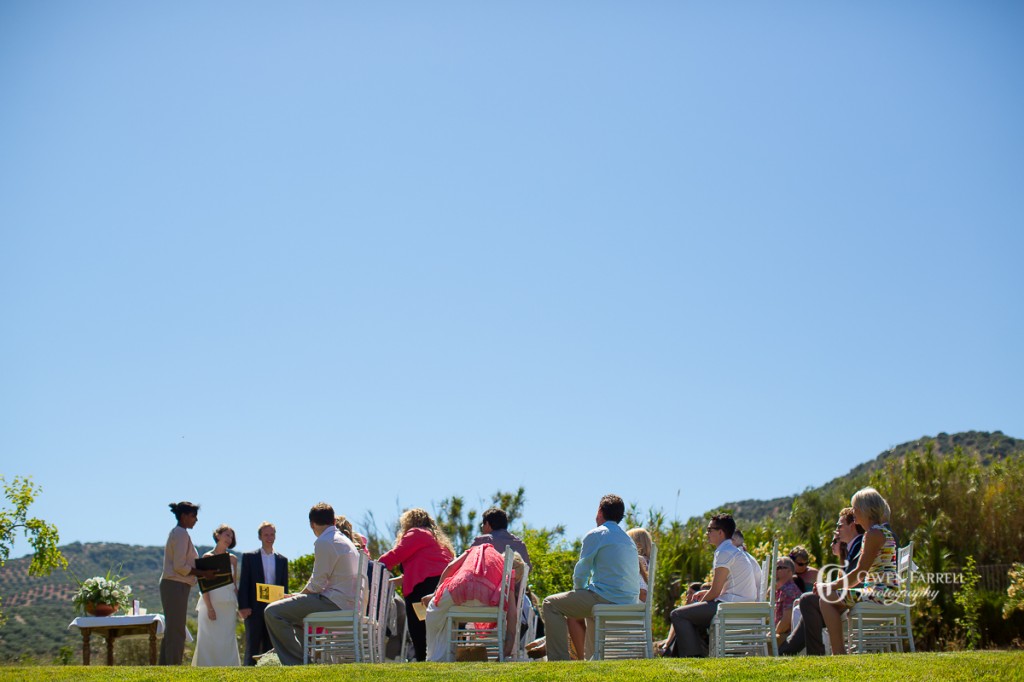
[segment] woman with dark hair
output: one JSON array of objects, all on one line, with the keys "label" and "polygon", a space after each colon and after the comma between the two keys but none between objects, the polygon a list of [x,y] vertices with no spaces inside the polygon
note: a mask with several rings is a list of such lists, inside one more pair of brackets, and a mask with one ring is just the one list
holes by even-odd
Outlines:
[{"label": "woman with dark hair", "polygon": [[195,569],[195,561],[198,555],[187,531],[197,525],[199,505],[183,501],[169,504],[170,510],[176,517],[177,524],[170,532],[165,547],[164,565],[160,583],[160,593],[165,619],[165,629],[159,657],[159,665],[180,665],[183,657],[186,631],[186,613],[191,587],[196,584],[197,577],[212,579],[215,575],[215,571]]},{"label": "woman with dark hair", "polygon": [[802,593],[810,592],[813,588],[818,576],[818,570],[810,566],[810,555],[806,548],[800,545],[792,549],[788,557],[792,559],[796,567],[796,573],[793,578],[793,582],[799,587]]},{"label": "woman with dark hair", "polygon": [[454,557],[452,545],[448,537],[425,510],[414,508],[404,512],[400,519],[400,528],[394,547],[380,557],[380,561],[390,570],[401,564],[403,574],[401,585],[406,604],[407,624],[414,647],[417,661],[426,661],[427,648],[425,623],[417,616],[413,605],[434,592],[438,585],[440,576]]},{"label": "woman with dark hair", "polygon": [[237,558],[228,551],[236,546],[235,533],[231,527],[222,524],[212,533],[216,546],[205,557],[227,554],[230,558],[232,583],[204,592],[197,606],[198,616],[198,635],[192,663],[193,667],[226,666],[240,666],[240,660],[236,636],[236,614],[238,609],[237,590]]}]

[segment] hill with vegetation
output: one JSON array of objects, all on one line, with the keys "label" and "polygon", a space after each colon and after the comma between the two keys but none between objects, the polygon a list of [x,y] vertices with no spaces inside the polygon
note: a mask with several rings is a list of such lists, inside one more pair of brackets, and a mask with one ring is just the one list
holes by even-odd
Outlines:
[{"label": "hill with vegetation", "polygon": [[[164,548],[160,546],[138,546],[114,543],[75,543],[60,547],[68,562],[68,570],[43,577],[28,576],[29,556],[8,561],[0,571],[0,593],[3,597],[3,609],[10,621],[0,630],[0,662],[34,659],[48,659],[62,655],[80,660],[82,639],[77,629],[68,630],[67,626],[76,616],[71,600],[77,590],[76,577],[82,580],[97,575],[104,575],[111,569],[125,578],[125,583],[131,586],[142,606],[153,612],[160,612],[159,581],[162,573]],[[198,595],[194,589],[189,613],[193,613]],[[94,655],[98,657],[102,640],[96,637]],[[208,551],[210,547],[198,547],[200,553]]]},{"label": "hill with vegetation", "polygon": [[[846,474],[816,487],[809,487],[803,492],[829,496],[836,490],[867,485],[872,474],[883,469],[889,461],[898,460],[913,452],[923,452],[930,448],[939,457],[952,456],[958,449],[977,459],[984,466],[1024,452],[1024,440],[1007,436],[1000,431],[988,432],[970,431],[953,434],[941,433],[933,437],[927,436],[895,446],[882,452],[874,458],[855,467]],[[743,500],[724,504],[720,507],[731,510],[740,525],[757,524],[770,520],[779,521],[786,519],[791,513],[798,494],[766,500]]]}]

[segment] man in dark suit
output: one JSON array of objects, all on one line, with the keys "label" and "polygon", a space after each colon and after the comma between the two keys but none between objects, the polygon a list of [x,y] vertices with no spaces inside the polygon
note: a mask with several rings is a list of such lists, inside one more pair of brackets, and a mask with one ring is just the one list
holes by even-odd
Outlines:
[{"label": "man in dark suit", "polygon": [[288,561],[286,557],[274,552],[273,545],[276,539],[276,527],[268,522],[263,522],[259,528],[258,535],[262,544],[262,548],[242,554],[242,567],[238,594],[239,616],[245,620],[246,641],[244,661],[244,665],[251,666],[256,664],[252,656],[263,654],[273,647],[265,624],[264,613],[267,603],[257,601],[256,584],[260,583],[282,585],[287,593],[288,587]]}]

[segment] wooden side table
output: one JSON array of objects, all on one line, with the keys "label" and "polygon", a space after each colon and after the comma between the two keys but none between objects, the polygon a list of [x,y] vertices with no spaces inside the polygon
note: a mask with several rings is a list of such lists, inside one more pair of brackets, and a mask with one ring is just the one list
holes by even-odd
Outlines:
[{"label": "wooden side table", "polygon": [[[80,628],[83,640],[83,665],[89,665],[91,657],[90,646],[91,635],[96,634],[106,638],[107,666],[114,666],[114,649],[116,640],[120,637],[133,636],[149,636],[149,665],[157,665],[157,638],[164,630],[164,618],[162,614],[136,616],[79,617],[68,626]],[[186,630],[186,639],[192,641],[191,634]]]}]

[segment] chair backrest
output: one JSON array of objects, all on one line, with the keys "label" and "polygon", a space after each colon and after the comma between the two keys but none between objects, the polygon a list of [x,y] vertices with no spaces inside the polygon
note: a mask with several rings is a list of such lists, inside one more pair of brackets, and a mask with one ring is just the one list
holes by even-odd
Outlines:
[{"label": "chair backrest", "polygon": [[357,552],[359,557],[357,571],[358,578],[357,585],[357,591],[355,601],[355,610],[359,613],[366,613],[366,611],[370,597],[370,584],[368,574],[368,556],[362,552]]},{"label": "chair backrest", "polygon": [[657,544],[652,543],[650,556],[648,566],[647,597],[645,605],[645,613],[649,626],[652,612],[652,605],[654,601],[654,590],[657,567],[657,553],[658,549]]},{"label": "chair backrest", "polygon": [[499,620],[504,612],[506,596],[510,589],[514,589],[514,585],[510,584],[513,570],[514,551],[511,546],[507,546],[504,552],[503,572],[501,582],[501,587],[498,606],[498,612]]},{"label": "chair backrest", "polygon": [[910,574],[915,568],[913,561],[913,552],[914,544],[911,540],[905,547],[898,549],[897,556],[897,568],[900,585],[905,585],[909,582]]},{"label": "chair backrest", "polygon": [[763,581],[765,585],[765,593],[762,597],[761,601],[768,601],[774,608],[776,601],[776,591],[775,586],[777,573],[778,553],[778,540],[774,539],[770,554],[766,559],[768,563],[762,575]]},{"label": "chair backrest", "polygon": [[[524,562],[523,575],[518,578],[520,588],[516,604],[515,616],[514,620],[515,626],[515,636],[512,654],[514,659],[518,657],[520,648],[520,638],[522,631],[520,620],[523,610],[523,606],[528,585],[528,579],[530,571],[530,566]],[[512,589],[516,588],[514,584],[510,588]]]}]

